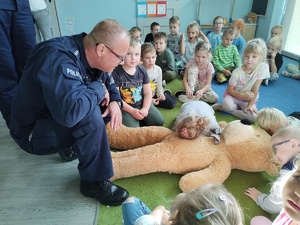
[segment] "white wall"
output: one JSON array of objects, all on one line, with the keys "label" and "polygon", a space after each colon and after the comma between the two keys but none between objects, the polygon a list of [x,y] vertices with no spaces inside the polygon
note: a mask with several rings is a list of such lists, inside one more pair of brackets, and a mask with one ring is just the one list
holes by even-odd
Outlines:
[{"label": "white wall", "polygon": [[[123,26],[129,30],[133,26],[137,26],[136,11],[136,0],[89,0],[85,1],[79,0],[56,0],[59,23],[62,35],[66,35],[83,32],[89,32],[97,22],[107,18],[113,18],[119,21]],[[178,3],[181,10],[178,15],[181,21],[181,31],[185,32],[188,24],[195,20],[198,20],[198,11],[199,1],[201,2],[200,9],[200,24],[212,24],[213,18],[218,15],[230,19],[233,3],[235,2],[234,10],[232,15],[232,19],[240,18],[245,19],[248,12],[250,12],[252,7],[252,0],[177,0]],[[269,0],[269,3],[266,17],[259,17],[256,36],[266,40],[268,39],[271,27],[277,24],[280,24],[284,5],[286,0]]]}]

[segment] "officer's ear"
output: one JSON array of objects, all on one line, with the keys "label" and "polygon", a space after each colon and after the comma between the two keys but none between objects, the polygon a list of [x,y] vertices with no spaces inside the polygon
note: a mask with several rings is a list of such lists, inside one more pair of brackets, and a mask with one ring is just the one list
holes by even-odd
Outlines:
[{"label": "officer's ear", "polygon": [[102,44],[97,44],[96,48],[96,52],[99,57],[102,56],[105,46]]}]

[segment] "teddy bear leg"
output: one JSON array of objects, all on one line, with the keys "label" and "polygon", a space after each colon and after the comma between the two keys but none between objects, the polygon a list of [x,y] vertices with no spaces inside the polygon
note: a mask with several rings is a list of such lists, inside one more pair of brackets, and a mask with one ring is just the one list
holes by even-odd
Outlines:
[{"label": "teddy bear leg", "polygon": [[114,176],[110,179],[111,181],[123,178],[152,173],[157,172],[168,172],[175,171],[178,166],[176,165],[178,164],[170,165],[163,159],[169,159],[173,157],[178,157],[171,151],[165,151],[168,147],[168,143],[160,143],[156,144],[130,150],[115,152],[111,152],[113,163],[114,172]]},{"label": "teddy bear leg", "polygon": [[180,189],[184,192],[187,192],[202,185],[209,183],[222,183],[227,179],[231,172],[231,165],[229,161],[225,160],[225,163],[223,164],[224,160],[222,163],[216,162],[213,163],[208,167],[202,170],[194,172],[189,173],[183,176],[180,180],[179,185]]},{"label": "teddy bear leg", "polygon": [[114,130],[110,128],[110,123],[106,124],[106,129],[111,149],[112,148],[122,150],[127,149],[131,149],[136,148],[161,142],[165,137],[172,133],[173,133],[173,131],[167,128],[160,126],[152,126],[136,128],[128,127],[121,125],[118,130]]}]

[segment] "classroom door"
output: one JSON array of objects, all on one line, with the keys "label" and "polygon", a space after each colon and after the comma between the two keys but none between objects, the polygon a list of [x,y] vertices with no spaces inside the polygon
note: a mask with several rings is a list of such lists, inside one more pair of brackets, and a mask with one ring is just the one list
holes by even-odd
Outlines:
[{"label": "classroom door", "polygon": [[160,25],[160,31],[165,32],[168,34],[169,34],[169,20],[172,16],[177,15],[178,15],[179,9],[179,0],[167,0],[166,15],[167,16],[161,17],[155,17],[141,18],[137,18],[137,25],[141,28],[143,36],[142,40],[144,40],[145,36],[150,32],[150,26],[152,22],[158,22]]},{"label": "classroom door", "polygon": [[61,36],[60,28],[59,26],[59,22],[57,14],[56,5],[56,0],[47,0],[45,1],[49,11],[51,19],[51,29],[52,35],[53,37],[57,37]]}]

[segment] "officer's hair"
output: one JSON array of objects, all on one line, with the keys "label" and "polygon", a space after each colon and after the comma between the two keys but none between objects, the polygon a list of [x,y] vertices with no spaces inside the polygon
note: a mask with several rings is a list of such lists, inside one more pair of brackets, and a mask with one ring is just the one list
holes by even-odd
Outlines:
[{"label": "officer's hair", "polygon": [[95,44],[104,44],[110,46],[114,46],[116,43],[116,38],[121,36],[125,36],[129,37],[129,34],[127,30],[115,20],[113,19],[107,19],[98,23],[89,34],[88,34]]}]

